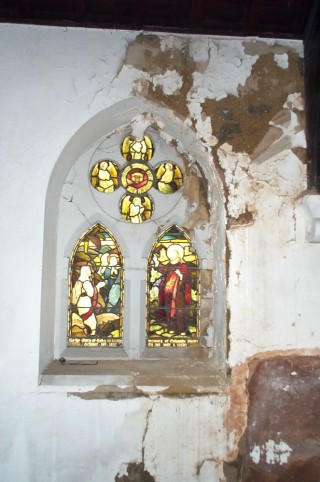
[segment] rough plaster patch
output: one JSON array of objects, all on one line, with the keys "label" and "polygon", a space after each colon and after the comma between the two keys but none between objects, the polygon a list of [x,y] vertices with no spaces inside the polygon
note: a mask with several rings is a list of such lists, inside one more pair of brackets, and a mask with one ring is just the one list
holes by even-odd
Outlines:
[{"label": "rough plaster patch", "polygon": [[208,200],[208,182],[201,172],[197,163],[190,167],[185,161],[184,165],[186,176],[183,188],[183,194],[188,204],[188,219],[184,225],[189,229],[197,228],[197,233],[202,240],[210,240],[210,225],[207,224],[210,220],[210,206]]},{"label": "rough plaster patch", "polygon": [[226,143],[219,148],[217,152],[220,165],[224,171],[228,192],[228,199],[227,203],[228,213],[231,217],[238,219],[240,215],[245,213],[252,197],[252,193],[250,196],[250,179],[248,176],[248,172],[250,161],[250,159],[248,155],[244,153],[236,153],[232,151],[232,146]]},{"label": "rough plaster patch", "polygon": [[238,448],[240,439],[246,429],[248,405],[248,397],[246,387],[246,383],[249,372],[249,365],[246,363],[234,367],[232,373],[232,383],[228,391],[230,399],[230,405],[224,417],[224,425],[228,433],[227,454],[226,460],[229,461],[233,460],[237,458],[239,448]]},{"label": "rough plaster patch", "polygon": [[[296,461],[301,462],[306,456],[310,458],[314,456],[318,457],[318,444],[306,440],[300,441],[299,436],[295,438],[297,443],[293,448],[285,441],[281,439],[281,432],[277,432],[277,439],[269,438],[264,442],[257,443],[247,446],[248,435],[255,425],[255,421],[251,420],[252,425],[247,427],[247,415],[249,408],[249,401],[247,388],[252,376],[262,360],[271,360],[275,357],[319,356],[320,348],[308,350],[282,350],[270,352],[260,353],[247,359],[245,363],[234,367],[232,375],[232,384],[229,389],[230,399],[230,406],[224,418],[224,424],[228,433],[227,457],[224,463],[224,471],[227,482],[237,482],[241,480],[259,480],[266,471],[264,465],[268,463],[270,470],[278,470],[277,474],[283,474],[282,480],[287,480],[286,476],[287,472],[282,472],[282,468],[278,469],[289,462],[291,467]],[[254,473],[246,469],[246,461],[249,457],[255,466],[260,466],[260,472]],[[299,374],[292,370],[291,375],[295,377]],[[294,397],[299,395],[291,388]],[[303,476],[294,480],[304,480]],[[300,476],[305,475],[302,469]],[[315,477],[309,480],[319,480]],[[243,435],[239,436],[242,430]],[[259,413],[255,414],[259,417]]]},{"label": "rough plaster patch", "polygon": [[[289,64],[288,69],[282,69],[278,67],[270,50],[267,54],[260,56],[253,66],[250,74],[243,85],[239,85],[236,93],[217,100],[207,96],[202,105],[203,110],[212,120],[213,135],[217,137],[220,145],[226,142],[232,145],[234,151],[252,154],[270,129],[270,122],[277,113],[283,109],[283,105],[287,100],[289,95],[296,94],[301,97],[304,89],[303,78],[298,57],[293,53],[288,51],[288,58]],[[289,109],[293,111],[293,107],[288,105]]]},{"label": "rough plaster patch", "polygon": [[[122,73],[122,82],[127,79],[126,73],[129,69],[135,88],[135,94],[145,96],[174,110],[175,114],[183,116],[186,124],[193,128],[209,149],[217,147],[220,165],[224,171],[228,193],[228,213],[231,219],[239,220],[238,225],[251,224],[259,214],[258,199],[265,199],[263,193],[257,195],[258,191],[264,191],[271,179],[260,179],[256,169],[248,169],[252,160],[261,163],[289,149],[295,149],[298,155],[282,163],[278,171],[271,166],[272,184],[280,171],[283,184],[289,183],[292,176],[296,175],[292,191],[300,191],[306,187],[298,182],[298,176],[304,177],[304,173],[294,162],[300,163],[300,159],[304,160],[305,137],[297,116],[293,111],[301,111],[303,103],[301,94],[292,91],[298,88],[303,92],[303,81],[299,73],[296,53],[284,45],[278,45],[273,41],[263,42],[205,38],[183,38],[175,36],[141,34],[129,44]],[[289,123],[279,118],[273,119],[283,106],[290,112]],[[233,153],[231,157],[222,155],[226,144],[232,146]],[[244,159],[253,150],[253,155]],[[235,167],[231,164],[236,160]]]},{"label": "rough plaster patch", "polygon": [[254,463],[257,464],[260,462],[260,447],[256,445],[254,445],[250,453],[250,456]]},{"label": "rough plaster patch", "polygon": [[[224,416],[224,427],[226,428],[228,436],[227,441],[227,452],[225,460],[228,463],[236,460],[239,455],[240,445],[240,441],[244,442],[244,436],[247,426],[247,419],[249,404],[247,386],[249,379],[252,375],[256,366],[260,361],[270,359],[279,356],[320,356],[320,348],[315,349],[295,350],[281,350],[258,353],[250,357],[244,362],[233,367],[232,372],[232,382],[227,391],[230,400],[228,409]],[[270,443],[259,446],[255,445],[251,447],[250,456],[254,463],[258,464],[262,456],[266,458],[268,453],[268,463],[272,463],[285,464],[292,451],[292,450],[285,442],[281,441],[277,443],[273,441],[269,441]],[[298,376],[296,371],[292,371],[291,376]]]},{"label": "rough plaster patch", "polygon": [[[133,94],[138,95],[142,95],[160,104],[165,105],[183,117],[187,117],[188,111],[186,104],[185,99],[192,85],[192,73],[195,68],[195,63],[189,55],[190,38],[182,38],[178,36],[174,36],[143,34],[139,34],[135,40],[128,45],[127,53],[124,60],[124,65],[137,72],[136,83]],[[124,81],[126,80],[121,71],[121,75]]]},{"label": "rough plaster patch", "polygon": [[197,116],[197,121],[196,119],[195,125],[197,132],[201,133],[201,138],[210,146],[214,146],[216,145],[218,141],[216,137],[212,135],[212,131],[211,118],[204,115],[202,116]]},{"label": "rough plaster patch", "polygon": [[[287,110],[283,110],[269,123],[274,126],[272,131],[268,134],[254,153],[251,159],[247,153],[234,152],[230,143],[225,143],[218,148],[217,153],[220,165],[224,172],[228,194],[227,206],[229,215],[236,219],[247,212],[254,213],[255,218],[266,217],[265,202],[266,195],[281,196],[290,196],[294,202],[298,194],[306,188],[306,168],[292,150],[306,147],[305,133],[300,126],[299,119],[295,112],[289,109],[299,109],[303,106],[300,93],[288,96],[285,106]],[[273,207],[279,212],[280,207],[278,201]]]},{"label": "rough plaster patch", "polygon": [[200,63],[206,62],[209,60],[210,54],[210,39],[196,38],[195,38],[192,43],[191,42],[189,53],[190,51],[190,55],[194,60],[195,62]]},{"label": "rough plaster patch", "polygon": [[[144,463],[131,462],[123,465],[127,467],[121,467],[122,471],[115,476],[115,482],[155,482],[154,478],[146,469],[145,471]],[[128,474],[123,473],[125,470]]]},{"label": "rough plaster patch", "polygon": [[288,59],[288,55],[285,53],[283,54],[274,54],[274,59],[278,66],[283,69],[287,69],[289,65]]},{"label": "rough plaster patch", "polygon": [[135,136],[140,137],[142,138],[145,134],[146,129],[152,125],[153,123],[159,129],[163,129],[163,124],[160,120],[155,118],[152,114],[148,113],[138,114],[135,118],[134,117],[131,123],[132,131],[132,135]]},{"label": "rough plaster patch", "polygon": [[186,50],[186,42],[184,37],[180,36],[173,35],[169,35],[167,36],[160,36],[159,41],[160,39],[160,46],[161,52],[167,52],[171,53],[172,56],[174,54],[172,53],[174,49],[184,51]]},{"label": "rough plaster patch", "polygon": [[297,92],[288,95],[287,100],[284,105],[285,108],[290,109],[295,109],[299,111],[303,111],[304,109],[304,100],[301,94],[301,92]]},{"label": "rough plaster patch", "polygon": [[273,440],[268,440],[266,443],[261,445],[262,446],[254,445],[251,450],[250,456],[254,463],[257,464],[260,462],[260,459],[265,458],[266,464],[277,464],[282,465],[287,463],[291,453],[293,451],[291,447],[283,441],[277,443]]},{"label": "rough plaster patch", "polygon": [[165,95],[169,95],[176,94],[183,85],[183,81],[181,77],[176,70],[167,70],[164,74],[153,76],[152,81],[155,87],[162,87],[163,91]]},{"label": "rough plaster patch", "polygon": [[219,470],[219,481],[224,480],[222,472],[221,461],[220,459],[211,455],[197,463],[196,470],[196,474],[198,482],[206,482],[210,480],[215,480],[215,475],[217,474],[217,470]]},{"label": "rough plaster patch", "polygon": [[262,40],[258,39],[250,39],[252,40],[242,42],[245,48],[246,54],[251,55],[262,55],[266,54],[271,51],[276,54],[280,55],[287,52],[289,48],[289,50],[296,53],[301,57],[303,57],[304,49],[303,42],[299,41],[295,41],[276,39],[266,39]]},{"label": "rough plaster patch", "polygon": [[[214,39],[202,39],[202,50],[208,52],[208,63],[205,72],[194,72],[193,77],[193,85],[191,99],[197,97],[201,103],[206,99],[214,99],[219,100],[224,98],[229,95],[237,95],[239,85],[244,85],[251,72],[252,67],[258,58],[258,56],[253,56],[245,54],[243,44],[238,41],[223,40],[219,41]],[[206,60],[204,55],[199,57],[200,40],[197,41],[197,49],[191,50],[191,56],[194,52],[194,60]]]}]

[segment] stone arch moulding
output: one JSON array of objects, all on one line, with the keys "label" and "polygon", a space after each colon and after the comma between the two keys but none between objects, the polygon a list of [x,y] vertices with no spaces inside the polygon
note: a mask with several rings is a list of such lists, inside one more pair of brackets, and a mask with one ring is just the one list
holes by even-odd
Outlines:
[{"label": "stone arch moulding", "polygon": [[[211,159],[209,149],[200,141],[189,127],[171,111],[140,98],[132,97],[106,108],[86,122],[73,136],[63,150],[57,161],[50,178],[46,197],[44,237],[41,318],[40,350],[39,365],[40,374],[55,360],[62,356],[63,336],[57,334],[57,319],[63,317],[57,304],[57,299],[67,295],[65,280],[58,279],[63,270],[67,271],[67,262],[68,250],[74,243],[76,236],[98,222],[105,224],[102,214],[92,209],[83,224],[77,227],[64,245],[64,257],[63,262],[56,261],[62,253],[58,250],[59,229],[59,204],[68,174],[77,161],[86,153],[92,154],[103,138],[107,135],[118,132],[127,127],[134,135],[142,136],[147,127],[157,128],[158,136],[190,166],[195,168],[206,181],[207,187],[207,200],[210,206],[210,234],[207,227],[200,225],[195,227],[192,234],[205,270],[214,268],[214,279],[210,295],[212,307],[212,322],[208,329],[207,345],[211,352],[210,358],[218,368],[224,368],[226,359],[225,270],[225,215],[222,183]],[[116,221],[113,226],[107,226],[118,241],[125,256],[128,251],[125,238],[117,230]],[[147,256],[156,237],[145,242],[142,252]],[[124,354],[130,358],[141,358],[143,349],[131,352]],[[180,219],[173,216],[170,222],[161,226],[161,231]],[[208,251],[212,255],[207,255],[205,239],[210,238],[211,245]],[[160,225],[153,234],[160,232]],[[141,336],[137,343],[142,343]],[[158,356],[154,351],[153,358]]]}]

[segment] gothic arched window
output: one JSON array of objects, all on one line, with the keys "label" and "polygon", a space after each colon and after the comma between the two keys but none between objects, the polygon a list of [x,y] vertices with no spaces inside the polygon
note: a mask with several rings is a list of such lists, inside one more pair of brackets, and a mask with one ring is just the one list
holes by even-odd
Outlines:
[{"label": "gothic arched window", "polygon": [[57,162],[47,193],[42,306],[43,319],[40,366],[44,369],[53,359],[90,360],[102,359],[141,360],[163,358],[186,359],[200,356],[209,363],[213,360],[220,366],[224,363],[226,351],[225,288],[225,217],[222,185],[207,147],[197,139],[189,128],[168,112],[145,101],[134,98],[107,109],[88,122],[72,138]]}]

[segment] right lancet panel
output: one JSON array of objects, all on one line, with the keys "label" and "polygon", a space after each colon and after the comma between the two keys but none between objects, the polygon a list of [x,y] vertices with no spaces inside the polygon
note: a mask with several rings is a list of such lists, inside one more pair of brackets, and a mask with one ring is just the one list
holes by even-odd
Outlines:
[{"label": "right lancet panel", "polygon": [[199,259],[191,244],[189,236],[179,227],[172,226],[163,233],[154,244],[148,260],[147,287],[147,347],[184,347],[199,344],[199,294],[200,290]]}]

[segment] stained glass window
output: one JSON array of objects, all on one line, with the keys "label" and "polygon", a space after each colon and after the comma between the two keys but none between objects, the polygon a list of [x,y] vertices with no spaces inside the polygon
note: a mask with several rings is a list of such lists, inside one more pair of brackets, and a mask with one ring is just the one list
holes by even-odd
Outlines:
[{"label": "stained glass window", "polygon": [[148,136],[144,136],[143,139],[138,138],[133,136],[125,137],[122,143],[121,150],[122,156],[128,161],[137,160],[148,161],[152,158],[154,151],[152,140]]},{"label": "stained glass window", "polygon": [[121,154],[128,164],[120,168],[116,162],[104,159],[94,164],[91,170],[90,181],[92,186],[98,191],[104,193],[112,193],[120,187],[126,190],[126,194],[121,199],[119,206],[120,213],[123,219],[132,223],[139,224],[150,219],[154,211],[154,204],[149,192],[152,188],[157,190],[162,194],[173,194],[181,188],[183,183],[183,174],[181,168],[177,165],[170,161],[162,162],[158,167],[154,167],[148,162],[152,160],[154,153],[154,148],[153,143],[150,137],[146,136],[142,138],[131,136],[123,138],[121,145]]},{"label": "stained glass window", "polygon": [[166,194],[170,194],[176,192],[182,185],[182,181],[183,179],[181,169],[176,165],[170,162],[167,162],[162,164],[157,168],[156,175],[157,182],[156,187],[161,193]]},{"label": "stained glass window", "polygon": [[91,183],[94,188],[101,192],[109,193],[115,191],[118,187],[118,174],[119,168],[113,161],[103,160],[95,164],[91,172]]},{"label": "stained glass window", "polygon": [[138,163],[133,163],[124,169],[121,178],[122,184],[125,189],[129,192],[135,194],[142,194],[150,190],[153,184],[153,175],[151,171],[148,166]]},{"label": "stained glass window", "polygon": [[68,340],[70,346],[122,346],[123,290],[123,258],[119,247],[115,239],[107,229],[99,223],[85,232],[78,242],[70,258],[69,273],[69,313]]},{"label": "stained glass window", "polygon": [[120,208],[123,218],[137,224],[149,219],[150,219],[153,209],[153,205],[152,201],[149,196],[141,197],[127,195],[121,199]]},{"label": "stained glass window", "polygon": [[163,233],[154,244],[148,259],[147,286],[147,346],[151,347],[174,346],[184,347],[199,344],[199,295],[200,286],[199,273],[199,259],[191,244],[189,236],[180,228],[176,226],[172,226]]}]

